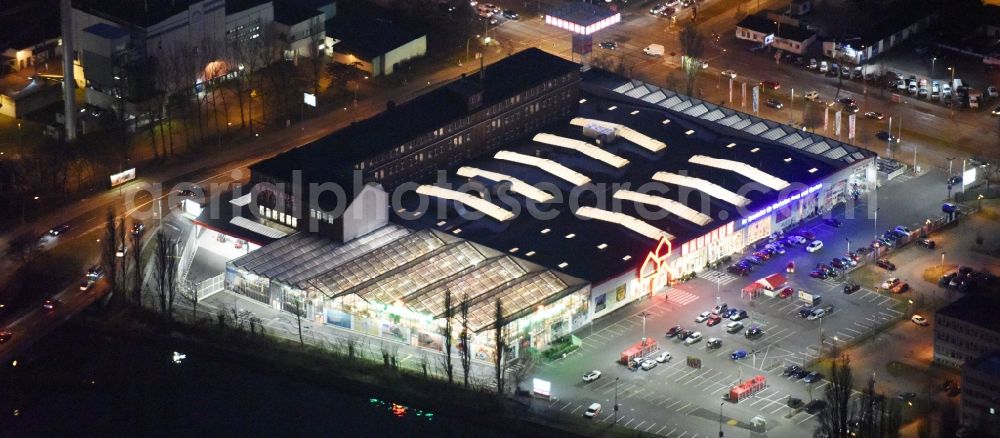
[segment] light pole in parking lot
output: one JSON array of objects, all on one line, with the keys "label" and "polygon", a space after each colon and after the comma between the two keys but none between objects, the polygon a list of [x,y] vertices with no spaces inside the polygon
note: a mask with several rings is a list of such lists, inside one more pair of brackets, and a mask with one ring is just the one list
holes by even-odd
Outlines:
[{"label": "light pole in parking lot", "polygon": [[937,59],[936,57],[932,57],[932,68],[931,75],[932,79],[935,73],[936,59]]},{"label": "light pole in parking lot", "polygon": [[850,249],[850,240],[849,238],[845,238],[845,239],[847,243],[847,253],[849,256],[851,252]]},{"label": "light pole in parking lot", "polygon": [[[942,251],[941,254],[941,269],[943,270],[944,267],[945,259],[946,252]],[[942,273],[943,276],[943,271]]]},{"label": "light pole in parking lot", "polygon": [[618,420],[619,403],[618,402],[618,387],[619,379],[617,376],[615,379],[615,400],[613,408],[615,416],[615,418],[614,423],[617,424]]},{"label": "light pole in parking lot", "polygon": [[[874,233],[875,239],[878,239],[878,234],[877,219],[878,211],[880,210],[880,206],[875,209],[874,216]],[[876,188],[876,192],[877,194],[877,190]]]},{"label": "light pole in parking lot", "polygon": [[722,410],[725,404],[723,401],[721,404],[720,402],[719,419],[719,437],[721,438],[725,437],[722,429],[723,423],[723,417]]},{"label": "light pole in parking lot", "polygon": [[646,318],[651,315],[647,312],[643,311],[639,315],[642,319],[643,323],[642,328],[643,326],[642,333],[642,340],[645,341],[646,339]]}]

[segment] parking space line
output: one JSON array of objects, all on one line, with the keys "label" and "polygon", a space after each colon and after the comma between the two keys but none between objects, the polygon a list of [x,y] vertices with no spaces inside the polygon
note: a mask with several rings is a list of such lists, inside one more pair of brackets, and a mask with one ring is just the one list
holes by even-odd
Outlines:
[{"label": "parking space line", "polygon": [[631,418],[625,425],[625,427],[628,427],[630,423],[631,424],[635,419],[636,418]]},{"label": "parking space line", "polygon": [[654,422],[648,427],[643,431],[647,432],[654,427],[655,427],[656,423]]},{"label": "parking space line", "polygon": [[571,414],[575,414],[584,406],[580,405],[577,405],[571,412]]},{"label": "parking space line", "polygon": [[807,421],[811,419],[816,415],[813,414],[808,414],[807,417],[806,417],[801,420],[796,422],[798,424],[802,424]]},{"label": "parking space line", "polygon": [[655,434],[659,435],[661,431],[662,432],[667,426],[665,425],[661,427]]},{"label": "parking space line", "polygon": [[562,411],[566,408],[570,406],[571,405],[567,402],[563,402],[565,403],[563,407],[558,410]]},{"label": "parking space line", "polygon": [[677,438],[682,438],[689,433],[687,431],[683,431]]},{"label": "parking space line", "polygon": [[664,397],[664,399],[657,403],[656,402],[657,406],[662,407],[664,403],[671,400],[672,399],[668,397]]},{"label": "parking space line", "polygon": [[676,412],[680,412],[684,410],[690,406],[692,405],[689,403],[685,403],[685,404],[683,407],[676,409]]},{"label": "parking space line", "polygon": [[670,405],[664,407],[665,409],[669,409],[673,407],[681,402],[681,400],[676,400],[675,402],[670,404]]},{"label": "parking space line", "polygon": [[779,406],[769,413],[772,415],[776,414],[779,411],[786,408],[784,407],[786,406]]},{"label": "parking space line", "polygon": [[644,420],[642,421],[633,428],[638,429],[643,425],[647,422]]}]

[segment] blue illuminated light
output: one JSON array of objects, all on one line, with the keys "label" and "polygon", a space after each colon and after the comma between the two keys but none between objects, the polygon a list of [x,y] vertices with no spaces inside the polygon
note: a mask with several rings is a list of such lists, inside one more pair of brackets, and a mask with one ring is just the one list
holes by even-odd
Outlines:
[{"label": "blue illuminated light", "polygon": [[743,218],[740,222],[741,226],[749,224],[773,212],[778,210],[796,200],[800,199],[804,196],[816,192],[822,188],[822,183],[819,183],[799,193],[793,195],[755,212],[747,217]]}]

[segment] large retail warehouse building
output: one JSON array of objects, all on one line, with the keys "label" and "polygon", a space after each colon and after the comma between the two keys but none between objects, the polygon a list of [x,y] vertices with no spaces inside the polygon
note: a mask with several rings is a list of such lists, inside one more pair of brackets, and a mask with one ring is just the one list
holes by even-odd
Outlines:
[{"label": "large retail warehouse building", "polygon": [[[446,295],[451,295],[453,307],[468,300],[475,357],[490,358],[496,303],[499,299],[515,350],[546,347],[553,340],[640,297],[663,292],[676,277],[703,269],[710,263],[875,186],[875,155],[850,145],[598,70],[580,71],[581,66],[531,48],[377,115],[315,142],[254,165],[251,196],[233,194],[250,229],[266,236],[271,228],[287,235],[227,264],[226,288],[289,311],[299,299],[314,321],[439,350]],[[225,232],[233,230],[212,226],[225,219],[199,218],[199,225]],[[331,182],[345,189],[340,193],[308,185]],[[481,193],[456,187],[472,182]]]}]

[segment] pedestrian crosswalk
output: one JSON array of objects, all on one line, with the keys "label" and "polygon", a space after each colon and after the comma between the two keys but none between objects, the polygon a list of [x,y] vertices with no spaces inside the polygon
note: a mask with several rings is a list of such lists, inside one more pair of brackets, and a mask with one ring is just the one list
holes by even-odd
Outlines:
[{"label": "pedestrian crosswalk", "polygon": [[698,299],[699,297],[692,293],[682,290],[674,288],[670,288],[666,293],[666,302],[671,303],[682,305],[680,306],[686,305]]},{"label": "pedestrian crosswalk", "polygon": [[739,278],[735,276],[726,272],[714,270],[707,270],[699,274],[699,278],[700,277],[714,283],[718,283],[724,285],[729,283]]}]

